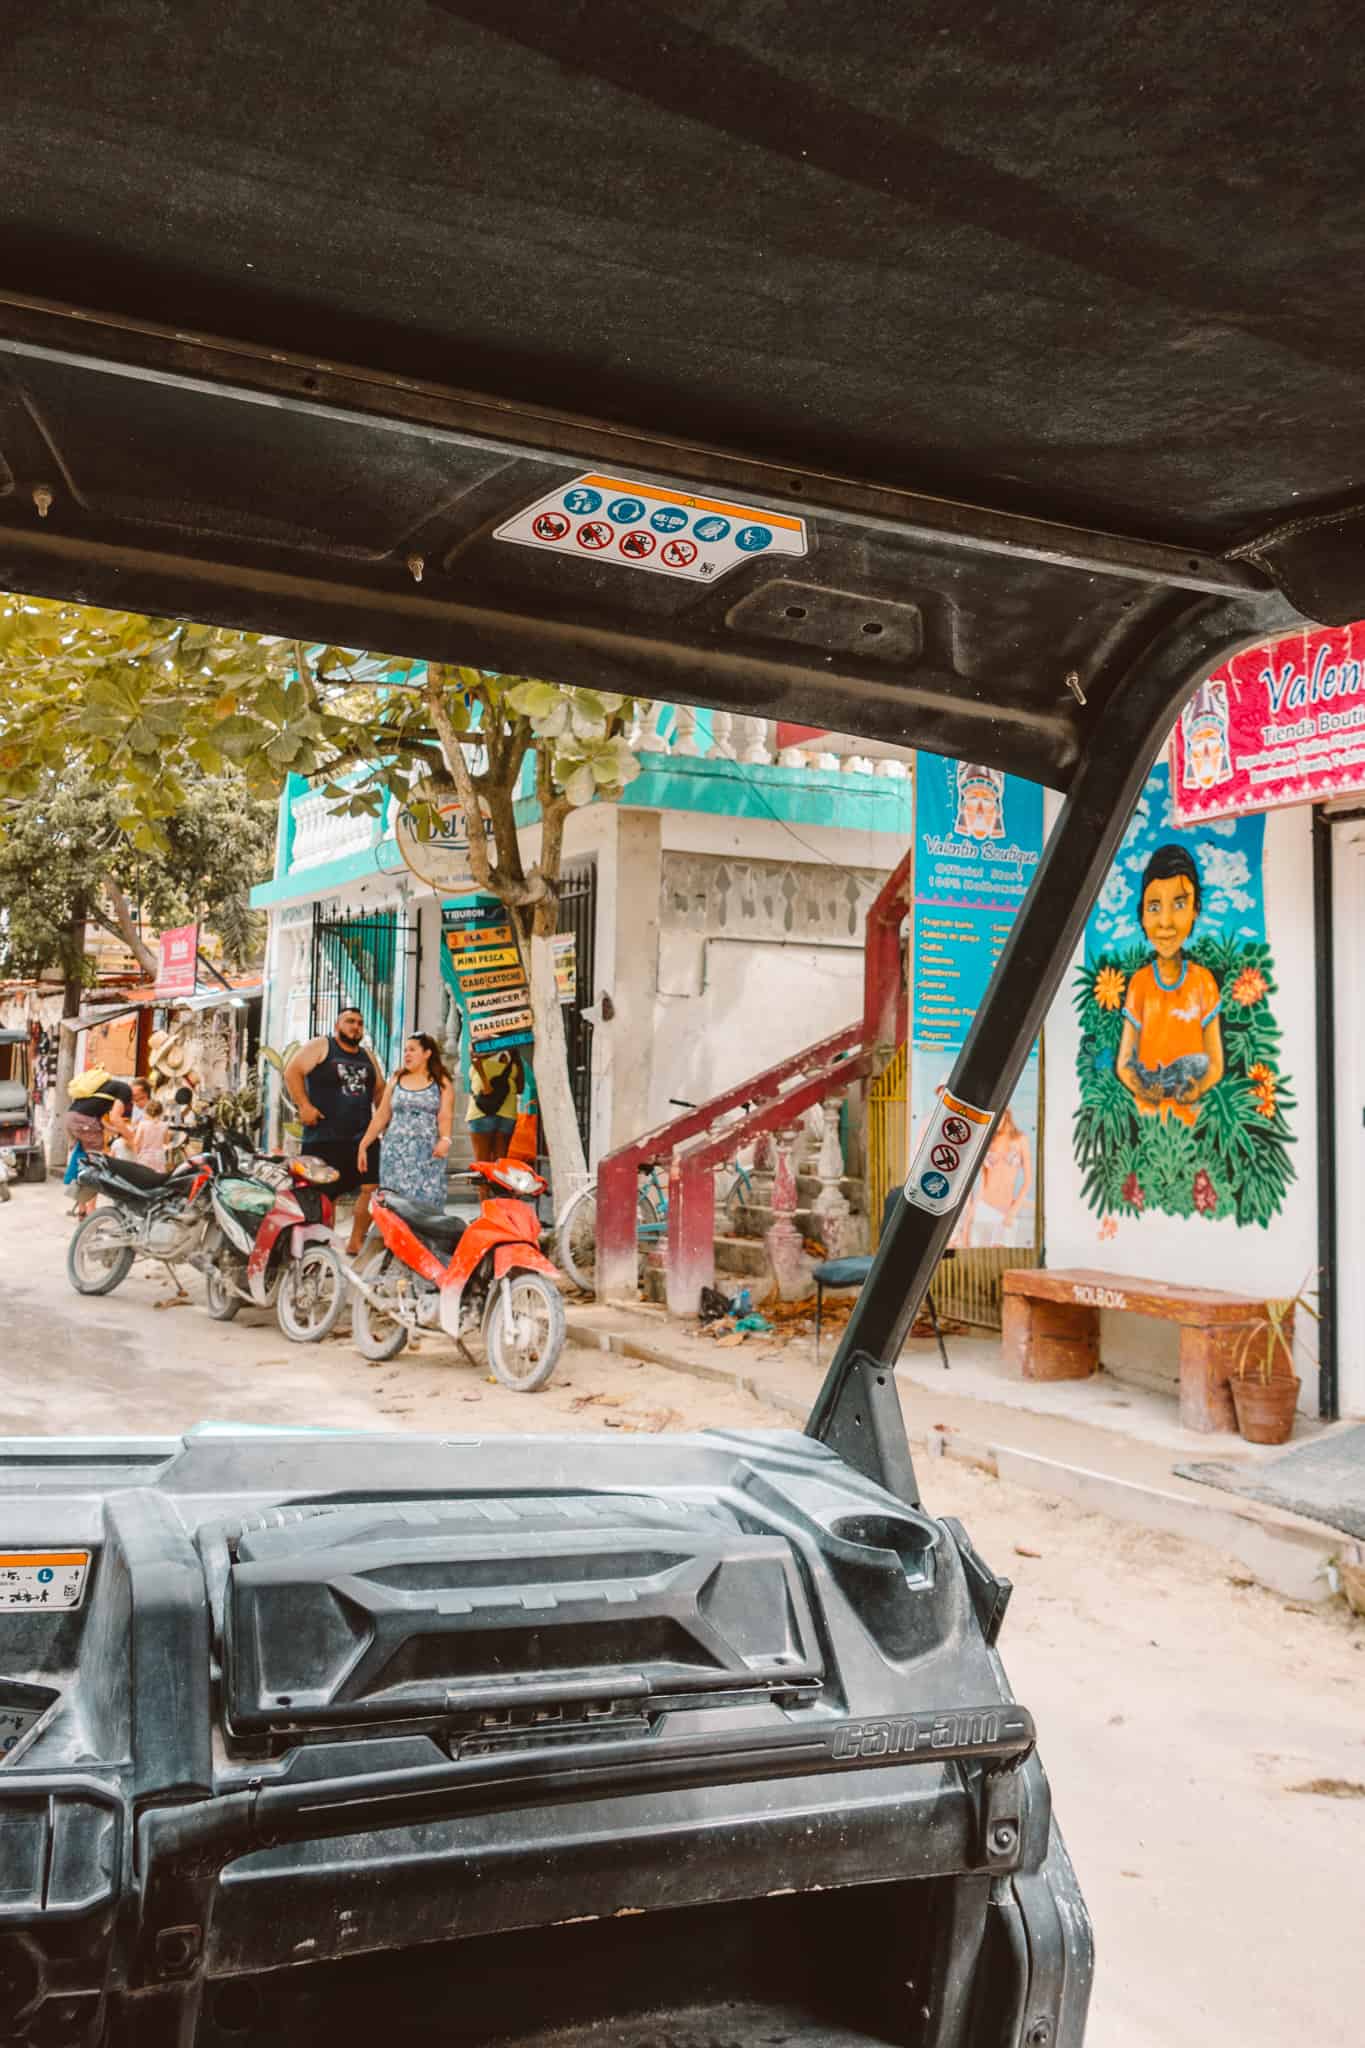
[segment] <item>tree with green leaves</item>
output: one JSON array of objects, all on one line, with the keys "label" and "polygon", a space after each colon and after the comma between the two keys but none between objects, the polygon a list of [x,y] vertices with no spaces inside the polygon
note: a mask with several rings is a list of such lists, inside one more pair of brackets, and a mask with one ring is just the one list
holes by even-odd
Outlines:
[{"label": "tree with green leaves", "polygon": [[[583,1169],[550,941],[556,931],[565,824],[574,808],[619,797],[640,768],[629,739],[639,705],[621,695],[463,667],[417,664],[307,643],[15,597],[0,602],[0,796],[27,793],[37,775],[77,761],[120,795],[133,844],[161,848],[195,778],[234,768],[254,792],[266,793],[287,770],[314,779],[341,810],[377,815],[391,797],[411,810],[420,833],[434,828],[437,805],[455,798],[466,814],[475,882],[507,907],[527,971],[535,1033],[535,1067],[549,1155],[566,1182]],[[533,862],[524,860],[514,810],[526,774],[531,775],[540,813],[540,846]],[[485,812],[492,824],[491,849],[481,826]]]},{"label": "tree with green leaves", "polygon": [[[143,937],[141,924],[204,923],[217,937],[229,964],[245,965],[259,943],[259,919],[249,910],[249,889],[269,873],[274,834],[274,807],[264,799],[251,797],[240,774],[202,777],[186,790],[182,806],[165,824],[163,840],[150,851],[132,841],[120,796],[102,788],[88,769],[76,764],[63,774],[45,770],[28,795],[0,797],[0,971],[10,975],[59,974],[64,988],[63,1015],[78,1014],[90,969],[86,934],[96,924],[120,939],[147,972],[155,972],[158,959]],[[57,1076],[58,1108],[63,1104],[76,1041],[65,1033]],[[54,1130],[54,1152],[62,1151],[60,1130]]]}]

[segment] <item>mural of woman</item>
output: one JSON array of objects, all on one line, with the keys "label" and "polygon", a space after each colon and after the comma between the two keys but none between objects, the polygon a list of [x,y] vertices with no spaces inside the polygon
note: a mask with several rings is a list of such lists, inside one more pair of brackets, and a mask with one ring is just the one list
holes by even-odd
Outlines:
[{"label": "mural of woman", "polygon": [[1185,949],[1203,904],[1199,871],[1189,851],[1170,843],[1154,850],[1143,873],[1139,903],[1141,925],[1156,957],[1132,974],[1124,999],[1122,1032],[1116,1064],[1118,1079],[1131,1091],[1141,1116],[1177,1119],[1189,1127],[1198,1121],[1201,1098],[1222,1078],[1224,1067],[1219,985],[1207,967],[1188,958]]}]

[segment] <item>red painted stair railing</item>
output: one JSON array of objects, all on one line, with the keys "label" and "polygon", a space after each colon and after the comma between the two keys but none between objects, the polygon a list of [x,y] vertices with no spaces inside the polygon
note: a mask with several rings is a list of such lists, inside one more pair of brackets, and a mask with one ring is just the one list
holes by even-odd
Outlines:
[{"label": "red painted stair railing", "polygon": [[907,1001],[900,938],[910,887],[911,855],[907,853],[869,910],[865,941],[863,1018],[634,1140],[600,1162],[597,1184],[597,1283],[599,1298],[633,1298],[638,1287],[637,1178],[645,1167],[668,1165],[669,1193],[666,1282],[668,1307],[675,1314],[696,1313],[702,1286],[714,1284],[714,1170],[760,1133],[786,1128],[817,1103],[871,1075],[906,1034]]}]

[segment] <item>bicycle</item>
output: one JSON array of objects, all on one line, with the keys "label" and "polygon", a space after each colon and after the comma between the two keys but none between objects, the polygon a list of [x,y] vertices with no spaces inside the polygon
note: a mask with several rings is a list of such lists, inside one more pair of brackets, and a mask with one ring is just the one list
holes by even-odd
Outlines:
[{"label": "bicycle", "polygon": [[[569,1201],[556,1226],[556,1255],[565,1272],[584,1293],[595,1294],[597,1185],[594,1180]],[[667,1189],[656,1164],[641,1168],[637,1197],[637,1261],[641,1270],[649,1249],[666,1241],[669,1209]],[[729,1225],[736,1227],[743,1209],[754,1205],[752,1174],[736,1159],[727,1161],[722,1171],[734,1175],[719,1203]],[[670,1105],[689,1110],[697,1104],[670,1097]]]}]

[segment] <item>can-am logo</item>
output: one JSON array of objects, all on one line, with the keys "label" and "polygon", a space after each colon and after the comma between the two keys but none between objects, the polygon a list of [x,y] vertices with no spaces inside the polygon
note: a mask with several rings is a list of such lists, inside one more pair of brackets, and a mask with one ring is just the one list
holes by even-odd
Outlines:
[{"label": "can-am logo", "polygon": [[848,1723],[835,1733],[832,1753],[835,1761],[852,1761],[938,1751],[951,1752],[995,1747],[1004,1739],[1026,1733],[1026,1724],[1015,1717],[1006,1718],[1000,1711],[977,1711]]}]

